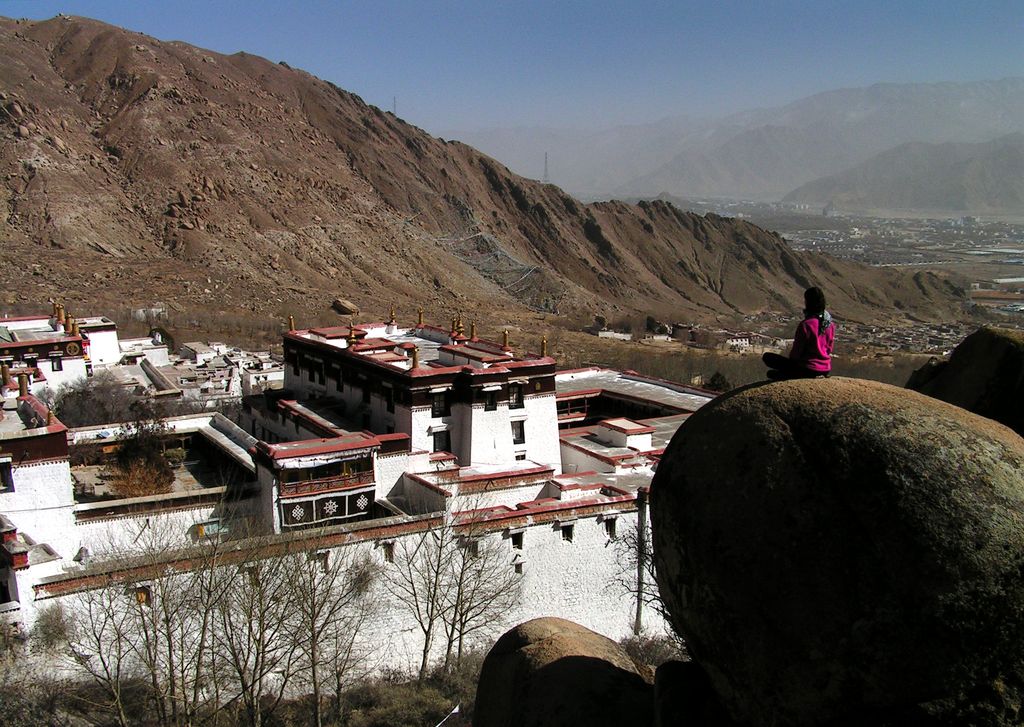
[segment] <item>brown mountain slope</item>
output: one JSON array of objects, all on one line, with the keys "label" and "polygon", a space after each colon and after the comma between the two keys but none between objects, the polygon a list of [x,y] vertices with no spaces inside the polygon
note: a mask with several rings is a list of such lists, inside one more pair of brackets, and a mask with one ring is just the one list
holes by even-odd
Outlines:
[{"label": "brown mountain slope", "polygon": [[556,187],[523,179],[470,147],[437,139],[310,74],[243,53],[227,57],[176,42],[165,42],[86,19],[59,17],[42,23],[0,19],[0,139],[0,206],[2,242],[0,280],[12,301],[49,296],[138,303],[173,299],[184,309],[247,309],[262,314],[323,309],[325,298],[341,294],[379,315],[392,301],[406,307],[514,309],[523,304],[562,311],[642,311],[679,318],[770,309],[792,310],[801,288],[814,282],[828,288],[837,313],[863,319],[884,317],[899,308],[923,318],[954,316],[963,293],[931,274],[899,275],[790,251],[777,236],[741,221],[683,213],[665,203],[582,205]]}]

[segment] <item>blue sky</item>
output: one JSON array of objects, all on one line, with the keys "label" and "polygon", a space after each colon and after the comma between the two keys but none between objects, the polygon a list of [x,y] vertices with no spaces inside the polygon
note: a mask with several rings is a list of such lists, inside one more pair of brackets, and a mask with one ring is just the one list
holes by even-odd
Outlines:
[{"label": "blue sky", "polygon": [[0,15],[40,19],[63,13],[92,17],[166,40],[181,40],[227,54],[244,50],[309,71],[388,109],[396,96],[399,116],[431,131],[502,126],[600,127],[650,121],[676,114],[711,115],[784,103],[819,91],[881,82],[966,81],[1024,75],[1024,2],[866,0],[801,2],[782,0],[646,2],[561,1],[473,2],[303,0],[270,2],[259,0],[0,0]]}]

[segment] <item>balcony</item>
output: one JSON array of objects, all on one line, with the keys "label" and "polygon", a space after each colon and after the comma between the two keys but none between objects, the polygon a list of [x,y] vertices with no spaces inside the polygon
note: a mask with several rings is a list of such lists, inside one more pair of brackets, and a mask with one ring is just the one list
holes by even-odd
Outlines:
[{"label": "balcony", "polygon": [[357,473],[296,482],[279,483],[280,497],[314,494],[324,492],[355,488],[375,484],[373,470]]}]

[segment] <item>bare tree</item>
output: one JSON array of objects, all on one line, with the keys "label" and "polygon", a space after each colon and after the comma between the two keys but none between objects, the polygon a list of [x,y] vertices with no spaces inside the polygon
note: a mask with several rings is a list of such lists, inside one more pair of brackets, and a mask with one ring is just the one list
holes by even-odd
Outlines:
[{"label": "bare tree", "polygon": [[422,634],[423,644],[418,675],[419,683],[423,682],[428,670],[430,654],[439,626],[443,625],[446,609],[451,607],[446,591],[450,584],[451,562],[457,546],[457,537],[450,522],[445,522],[441,526],[429,529],[418,535],[399,540],[396,544],[393,564],[386,570],[385,588],[414,619]]},{"label": "bare tree", "polygon": [[107,586],[83,592],[75,598],[73,609],[76,616],[67,635],[70,658],[87,673],[107,698],[107,702],[90,705],[112,711],[120,727],[126,727],[134,721],[129,719],[126,698],[130,682],[143,677],[144,671],[137,659],[132,646],[135,636],[133,615],[124,584],[114,583]]},{"label": "bare tree", "polygon": [[[668,623],[672,623],[670,616],[658,589],[650,522],[648,516],[649,509],[647,493],[642,491],[638,495],[638,521],[624,530],[614,541],[615,555],[618,567],[615,582],[620,591],[634,600],[635,612],[633,637],[642,641],[648,638],[643,622],[644,610],[652,610]],[[685,641],[682,636],[669,630],[673,648],[677,654],[687,654]]]},{"label": "bare tree", "polygon": [[62,386],[56,393],[53,400],[53,405],[57,415],[64,424],[70,427],[76,427],[132,421],[142,416],[153,415],[151,403],[136,396],[112,374],[103,370],[90,378]]},{"label": "bare tree", "polygon": [[209,542],[192,549],[189,554],[192,566],[187,572],[159,567],[160,561],[172,552],[158,532],[150,528],[145,534],[146,560],[154,564],[151,576],[144,582],[133,584],[137,594],[134,611],[138,636],[133,647],[148,673],[156,718],[162,724],[172,724],[181,727],[195,725],[203,713],[217,713],[219,704],[208,699],[207,681],[212,675],[213,664],[210,659],[214,634],[214,614],[231,581],[219,575],[224,546],[217,542]]},{"label": "bare tree", "polygon": [[354,643],[358,630],[372,606],[370,595],[377,570],[368,558],[356,556],[352,550],[336,549],[292,555],[288,559],[296,643],[298,651],[296,674],[313,692],[313,722],[318,727],[323,726],[323,694],[325,681],[330,678],[335,687],[336,700],[340,697],[342,681],[353,664],[356,653]]},{"label": "bare tree", "polygon": [[240,566],[218,569],[218,576],[224,579],[218,589],[224,594],[215,604],[215,642],[222,652],[234,683],[232,687],[241,702],[251,727],[262,727],[268,717],[280,703],[289,681],[294,675],[298,645],[293,635],[295,599],[289,584],[288,568],[293,560],[279,556],[269,557],[260,553],[261,547],[269,544],[269,540],[254,539],[248,543],[253,553]]},{"label": "bare tree", "polygon": [[468,639],[506,612],[518,599],[521,578],[516,572],[506,549],[499,539],[488,537],[483,521],[471,519],[472,508],[461,514],[447,514],[441,524],[417,536],[401,540],[395,549],[394,564],[385,571],[385,587],[416,622],[424,638],[418,675],[421,684],[427,673],[431,651],[438,636],[445,639],[444,669],[449,670],[461,661]]},{"label": "bare tree", "polygon": [[447,606],[442,612],[447,640],[444,665],[446,672],[461,663],[467,638],[501,618],[518,600],[522,576],[516,573],[506,545],[500,537],[488,537],[480,522],[468,521],[465,525],[454,554],[449,560],[450,568],[445,595]]}]

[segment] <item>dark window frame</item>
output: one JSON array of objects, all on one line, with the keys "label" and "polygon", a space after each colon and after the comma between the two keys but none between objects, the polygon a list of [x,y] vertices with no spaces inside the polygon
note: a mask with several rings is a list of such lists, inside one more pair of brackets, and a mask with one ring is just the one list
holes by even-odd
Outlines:
[{"label": "dark window frame", "polygon": [[437,418],[441,417],[450,416],[451,412],[451,404],[448,390],[443,392],[436,392],[432,394],[431,403],[431,413],[433,418]]},{"label": "dark window frame", "polygon": [[434,452],[451,452],[451,432],[448,430],[439,431],[433,432],[432,436]]},{"label": "dark window frame", "polygon": [[525,444],[526,440],[525,420],[513,420],[511,422],[512,436],[513,444]]}]

